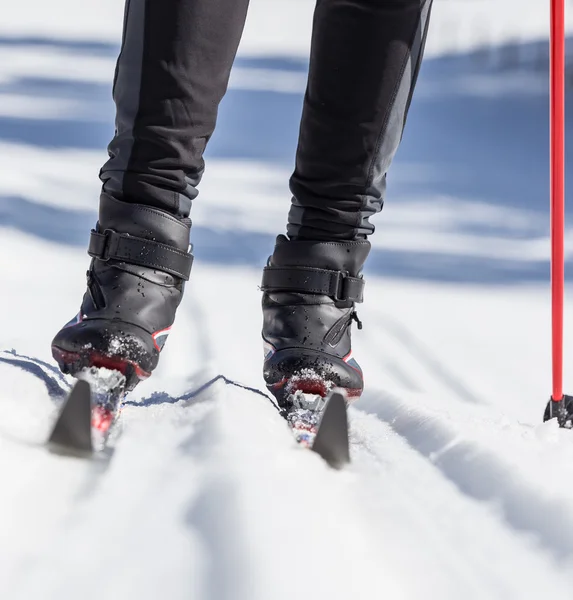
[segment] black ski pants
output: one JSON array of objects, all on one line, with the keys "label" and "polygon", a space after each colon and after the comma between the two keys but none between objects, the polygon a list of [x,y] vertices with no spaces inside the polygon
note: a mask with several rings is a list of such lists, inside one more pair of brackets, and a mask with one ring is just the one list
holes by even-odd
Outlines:
[{"label": "black ski pants", "polygon": [[[368,217],[382,209],[387,171],[399,144],[422,57],[432,0],[317,0],[314,18],[309,74],[301,122],[295,169],[289,184],[293,196],[288,221],[288,234],[292,237],[321,240],[356,239],[374,231]],[[104,191],[122,200],[155,206],[183,218],[188,216],[204,169],[203,153],[215,127],[218,106],[226,90],[231,68],[246,19],[248,0],[126,0],[123,40],[114,82],[114,98],[117,108],[116,133],[108,148],[110,157],[100,172]]]}]

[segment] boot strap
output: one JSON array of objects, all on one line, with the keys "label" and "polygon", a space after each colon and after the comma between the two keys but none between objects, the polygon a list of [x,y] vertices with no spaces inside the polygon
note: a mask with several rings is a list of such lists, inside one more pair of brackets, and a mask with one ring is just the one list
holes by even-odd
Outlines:
[{"label": "boot strap", "polygon": [[309,267],[296,266],[286,267],[268,266],[264,268],[261,289],[266,292],[296,292],[326,295],[337,301],[363,302],[363,291],[365,283],[362,277],[351,277],[345,272]]},{"label": "boot strap", "polygon": [[88,251],[88,255],[102,261],[114,260],[145,267],[153,268],[185,280],[189,280],[191,268],[193,261],[193,255],[179,250],[171,246],[154,241],[125,234],[119,233],[111,229],[106,229],[102,234],[92,229]]}]

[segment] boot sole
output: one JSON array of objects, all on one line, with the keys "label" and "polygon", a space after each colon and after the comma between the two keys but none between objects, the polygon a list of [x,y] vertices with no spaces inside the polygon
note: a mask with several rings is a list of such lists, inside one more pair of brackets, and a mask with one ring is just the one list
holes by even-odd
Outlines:
[{"label": "boot sole", "polygon": [[308,394],[320,395],[324,397],[335,387],[344,389],[350,402],[354,401],[361,396],[363,389],[363,382],[362,373],[359,367],[349,363],[352,359],[349,355],[344,359],[321,352],[298,348],[286,348],[274,352],[265,360],[264,376],[268,389],[275,397],[281,406],[288,405],[288,397],[298,391]]},{"label": "boot sole", "polygon": [[151,373],[144,370],[136,362],[117,356],[107,356],[92,350],[91,351],[77,352],[62,349],[57,346],[52,346],[52,355],[58,364],[62,372],[74,376],[79,372],[90,367],[103,368],[119,371],[126,379],[126,389],[131,390],[140,382],[150,377]]}]

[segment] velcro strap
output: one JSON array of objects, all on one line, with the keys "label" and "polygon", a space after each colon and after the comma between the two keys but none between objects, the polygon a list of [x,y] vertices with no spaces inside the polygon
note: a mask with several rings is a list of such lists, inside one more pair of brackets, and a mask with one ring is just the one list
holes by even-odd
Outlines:
[{"label": "velcro strap", "polygon": [[344,301],[363,302],[364,279],[352,277],[343,272],[309,267],[282,267],[268,266],[264,268],[261,290],[270,292],[278,291],[310,293],[327,295],[338,301]]},{"label": "velcro strap", "polygon": [[154,268],[185,280],[189,279],[191,269],[193,261],[193,255],[179,250],[168,245],[154,241],[119,233],[107,228],[102,234],[92,229],[88,251],[89,255],[102,261],[115,260],[130,264]]}]

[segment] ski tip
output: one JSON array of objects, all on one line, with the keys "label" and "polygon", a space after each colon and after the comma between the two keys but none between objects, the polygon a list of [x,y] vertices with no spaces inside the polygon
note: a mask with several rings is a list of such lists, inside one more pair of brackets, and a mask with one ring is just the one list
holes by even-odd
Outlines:
[{"label": "ski tip", "polygon": [[333,468],[340,469],[350,462],[348,419],[347,412],[347,402],[345,392],[338,390],[334,390],[329,396],[327,400],[313,445],[312,450],[318,454]]},{"label": "ski tip", "polygon": [[91,428],[91,390],[90,385],[87,381],[78,380],[67,398],[48,439],[48,445],[52,451],[61,453],[85,455],[93,453],[93,448]]}]

